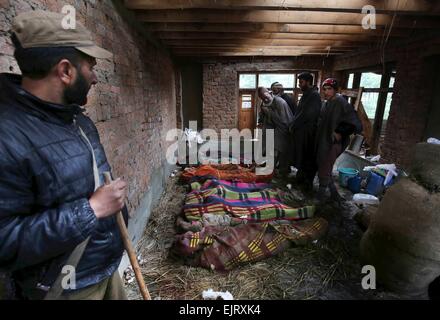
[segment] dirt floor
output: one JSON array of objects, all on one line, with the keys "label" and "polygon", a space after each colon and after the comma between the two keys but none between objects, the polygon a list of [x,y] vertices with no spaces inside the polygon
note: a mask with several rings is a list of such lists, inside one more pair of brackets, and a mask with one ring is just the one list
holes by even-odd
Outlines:
[{"label": "dirt floor", "polygon": [[[360,209],[348,200],[341,209],[330,206],[325,206],[318,209],[316,215],[325,218],[329,223],[328,234],[315,243],[304,247],[293,247],[275,257],[259,262],[246,265],[232,271],[225,275],[210,270],[185,266],[182,261],[168,255],[174,239],[176,217],[180,214],[186,191],[186,186],[178,184],[178,177],[171,177],[160,201],[152,213],[143,238],[138,246],[143,274],[147,285],[153,299],[201,299],[203,290],[229,291],[235,299],[399,299],[406,298],[385,291],[378,285],[377,290],[364,290],[361,285],[363,275],[361,271],[362,267],[359,261],[359,244],[363,231],[353,217]],[[130,299],[141,299],[134,279],[126,287]],[[351,192],[341,190],[346,199],[351,199]]]}]

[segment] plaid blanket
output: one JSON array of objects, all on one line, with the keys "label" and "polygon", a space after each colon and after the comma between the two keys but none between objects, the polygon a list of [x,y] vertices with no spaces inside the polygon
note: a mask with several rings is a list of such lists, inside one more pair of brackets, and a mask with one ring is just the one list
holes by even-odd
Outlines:
[{"label": "plaid blanket", "polygon": [[204,181],[207,179],[215,179],[233,181],[245,182],[249,183],[256,182],[270,182],[272,178],[272,174],[270,175],[255,175],[254,169],[242,167],[243,166],[232,164],[226,165],[202,165],[198,167],[190,167],[185,169],[180,178],[185,182]]},{"label": "plaid blanket", "polygon": [[270,203],[273,201],[278,204],[281,200],[279,196],[277,191],[272,189],[266,189],[261,191],[247,192],[243,192],[231,191],[226,187],[221,185],[216,187],[208,189],[202,190],[196,190],[191,192],[187,194],[185,201],[185,205],[196,204],[207,204],[212,202],[216,202],[221,199],[228,200],[228,204],[234,204],[246,203],[245,201],[249,200],[248,204],[249,203],[256,203],[254,204],[263,203]]},{"label": "plaid blanket", "polygon": [[249,192],[258,191],[270,188],[270,184],[266,183],[247,183],[235,181],[230,181],[214,179],[208,179],[203,183],[199,182],[195,182],[191,183],[191,190],[206,190],[212,188],[219,187],[217,186],[222,186],[231,191],[242,192]]},{"label": "plaid blanket", "polygon": [[216,203],[206,204],[201,204],[185,205],[183,211],[186,218],[188,221],[200,220],[204,214],[228,214],[249,221],[259,222],[277,220],[298,220],[313,217],[315,210],[315,206],[306,206],[298,208],[292,208],[280,203],[258,204],[249,203],[251,200],[247,200],[248,204],[243,204],[243,201],[234,205],[223,200]]},{"label": "plaid blanket", "polygon": [[179,255],[184,257],[189,264],[219,271],[227,271],[246,263],[262,260],[275,255],[284,250],[292,244],[303,245],[320,238],[327,230],[327,221],[321,218],[307,220],[294,222],[286,225],[278,225],[271,223],[253,223],[231,227],[207,227],[199,232],[188,232],[182,235],[177,236],[172,250]]},{"label": "plaid blanket", "polygon": [[261,191],[251,192],[237,192],[231,191],[222,186],[218,186],[215,188],[200,190],[195,190],[189,193],[186,197],[185,204],[183,208],[183,212],[187,220],[192,221],[202,219],[203,215],[208,214],[228,214],[232,216],[251,221],[294,220],[309,218],[313,216],[315,210],[315,206],[306,206],[298,208],[292,208],[282,203],[278,192],[272,189],[266,189]]}]

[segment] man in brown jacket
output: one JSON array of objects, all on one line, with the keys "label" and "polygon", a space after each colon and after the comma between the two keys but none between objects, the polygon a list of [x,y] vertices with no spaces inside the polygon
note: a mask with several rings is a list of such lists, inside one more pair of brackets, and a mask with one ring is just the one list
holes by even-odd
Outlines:
[{"label": "man in brown jacket", "polygon": [[352,115],[354,111],[353,107],[346,101],[344,97],[337,93],[338,88],[338,84],[335,79],[329,78],[324,81],[322,86],[326,101],[321,110],[316,137],[316,151],[319,183],[318,200],[320,201],[324,200],[326,190],[330,188],[331,199],[339,204],[343,199],[339,194],[334,183],[332,173],[334,164],[336,160],[349,144],[350,136],[356,129],[356,123],[354,123]]}]

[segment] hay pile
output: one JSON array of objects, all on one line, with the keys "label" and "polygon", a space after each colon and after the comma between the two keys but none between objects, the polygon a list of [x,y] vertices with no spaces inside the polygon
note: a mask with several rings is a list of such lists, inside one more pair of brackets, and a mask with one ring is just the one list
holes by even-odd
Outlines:
[{"label": "hay pile", "polygon": [[[138,246],[138,252],[142,258],[142,271],[147,285],[153,299],[201,299],[202,292],[211,288],[216,291],[229,291],[237,299],[349,299],[398,298],[377,290],[367,292],[361,288],[361,267],[358,261],[358,247],[362,232],[351,218],[350,206],[345,213],[330,207],[323,208],[317,215],[326,218],[330,223],[328,235],[315,243],[304,247],[291,248],[273,258],[240,267],[226,274],[222,274],[201,268],[188,267],[178,258],[169,256],[169,250],[172,245],[176,232],[174,228],[175,219],[180,213],[187,188],[177,183],[178,177],[173,177],[169,182],[159,204],[153,211],[143,237]],[[140,299],[136,283],[132,282],[127,287],[130,299]]]}]

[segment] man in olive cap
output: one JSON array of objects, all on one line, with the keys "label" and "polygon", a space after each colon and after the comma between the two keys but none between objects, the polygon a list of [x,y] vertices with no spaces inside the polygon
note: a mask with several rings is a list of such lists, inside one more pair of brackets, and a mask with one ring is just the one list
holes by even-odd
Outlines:
[{"label": "man in olive cap", "polygon": [[[0,176],[0,269],[11,273],[20,299],[44,299],[52,292],[51,298],[70,299],[126,299],[121,279],[117,270],[122,257],[123,245],[114,214],[123,209],[126,192],[126,183],[119,179],[102,187],[103,172],[111,170],[94,123],[82,113],[91,86],[97,84],[97,77],[93,69],[97,58],[110,59],[112,54],[94,44],[88,31],[77,21],[75,29],[64,29],[62,23],[63,15],[51,12],[35,11],[19,15],[14,20],[12,30],[12,40],[15,46],[15,57],[23,75],[0,74]],[[58,298],[53,293],[61,276],[67,277]],[[76,259],[80,261],[75,265],[68,264]]]}]

